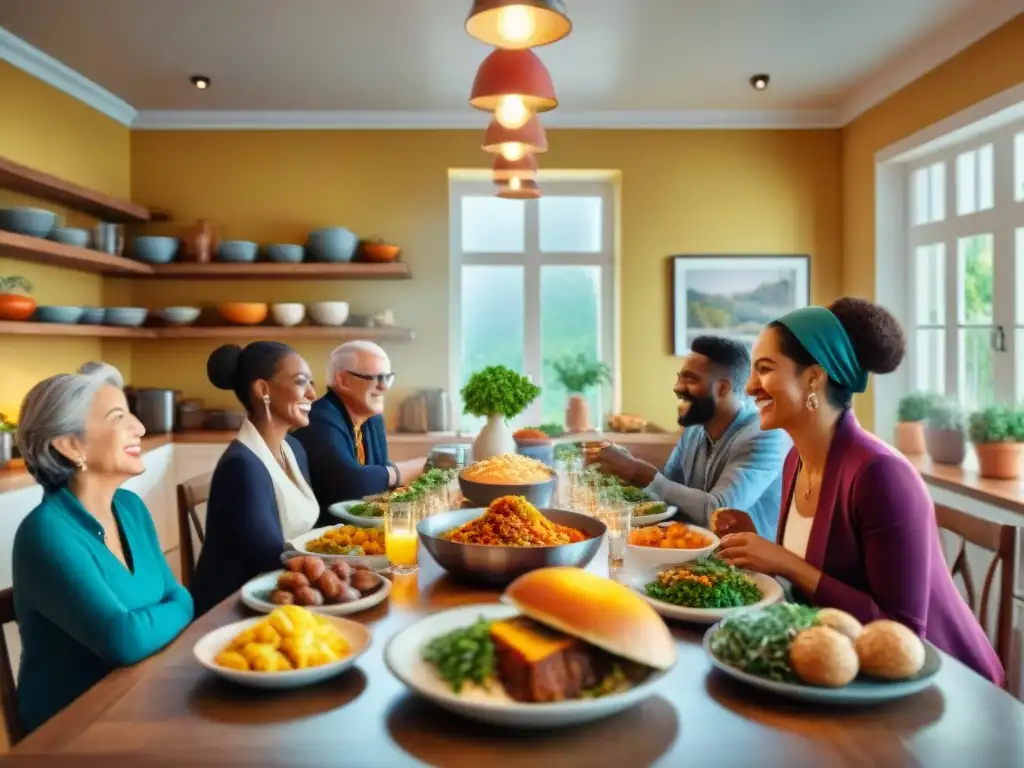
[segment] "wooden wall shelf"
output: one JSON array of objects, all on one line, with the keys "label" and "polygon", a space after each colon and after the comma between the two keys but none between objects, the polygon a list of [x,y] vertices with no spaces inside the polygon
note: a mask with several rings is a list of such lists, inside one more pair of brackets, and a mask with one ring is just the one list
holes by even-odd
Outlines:
[{"label": "wooden wall shelf", "polygon": [[149,338],[149,334],[153,329],[145,329],[96,325],[45,323],[28,321],[24,322],[0,321],[0,335],[59,336],[70,336],[92,338],[119,338],[126,339]]},{"label": "wooden wall shelf", "polygon": [[301,263],[295,264],[258,262],[249,264],[211,263],[176,263],[163,266],[153,266],[148,276],[156,278],[173,279],[281,279],[304,280],[411,279],[411,273],[407,264],[401,262],[383,263]]},{"label": "wooden wall shelf", "polygon": [[108,195],[33,169],[0,156],[0,187],[58,204],[91,215],[108,222],[143,222],[166,217],[166,213],[155,216],[143,206]]},{"label": "wooden wall shelf", "polygon": [[216,327],[192,326],[161,328],[130,328],[110,326],[28,322],[12,322],[0,321],[0,335],[67,336],[139,340],[162,339],[196,339],[255,340],[261,338],[270,338],[283,341],[307,339],[319,339],[339,342],[360,339],[379,341],[410,341],[414,339],[414,332],[408,329],[391,326],[363,327],[350,326],[332,327],[310,326],[284,327],[272,325],[244,326],[220,326]]},{"label": "wooden wall shelf", "polygon": [[153,270],[150,266],[127,258],[98,251],[4,231],[0,231],[0,255],[11,257],[26,261],[100,274],[122,276],[137,276],[150,274]]}]

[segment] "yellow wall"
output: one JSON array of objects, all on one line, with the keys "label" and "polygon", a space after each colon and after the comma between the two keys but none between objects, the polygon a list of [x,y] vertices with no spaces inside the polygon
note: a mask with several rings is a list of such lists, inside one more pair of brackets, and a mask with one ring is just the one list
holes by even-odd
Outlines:
[{"label": "yellow wall", "polygon": [[[843,254],[842,289],[845,294],[871,298],[875,293],[875,154],[886,147],[974,104],[1024,81],[1024,15],[1021,15],[862,115],[843,129]],[[857,403],[858,415],[868,428],[872,423],[873,396],[870,392]]]},{"label": "yellow wall", "polygon": [[[113,195],[130,198],[129,130],[71,97],[0,60],[0,90],[4,106],[0,110],[0,156]],[[127,377],[131,375],[128,345],[87,339],[60,340],[55,338],[6,336],[0,339],[0,359],[4,360],[0,381],[0,411],[14,418],[25,392],[39,380],[56,372],[71,370],[87,360],[103,358],[121,367]],[[106,285],[96,276],[0,258],[0,275],[22,275],[35,285],[34,297],[39,304],[101,305],[118,291],[115,280]],[[91,225],[90,219],[48,203],[30,201],[0,189],[0,204],[33,204],[59,211],[71,225]]]},{"label": "yellow wall", "polygon": [[[223,300],[289,301],[348,300],[355,314],[391,307],[399,324],[416,330],[416,342],[388,345],[398,378],[392,409],[405,389],[418,386],[448,386],[448,168],[486,167],[478,131],[168,132],[138,131],[131,135],[132,189],[137,198],[176,212],[177,223],[162,227],[168,234],[201,216],[220,223],[225,237],[265,242],[302,242],[308,229],[342,224],[365,236],[378,235],[402,245],[414,279],[394,282],[133,282],[134,301],[144,306],[207,303]],[[683,253],[772,254],[810,253],[813,301],[826,301],[840,293],[841,144],[839,131],[550,131],[551,150],[542,160],[547,169],[613,169],[621,172],[621,305],[623,408],[668,425],[675,423],[675,405],[671,390],[679,360],[671,356],[671,294],[669,256]],[[211,403],[232,404],[232,395],[214,390],[205,379],[205,357],[216,344],[203,341],[135,343],[132,354],[136,385],[173,387]],[[295,346],[310,362],[318,379],[331,344],[301,342]]]}]

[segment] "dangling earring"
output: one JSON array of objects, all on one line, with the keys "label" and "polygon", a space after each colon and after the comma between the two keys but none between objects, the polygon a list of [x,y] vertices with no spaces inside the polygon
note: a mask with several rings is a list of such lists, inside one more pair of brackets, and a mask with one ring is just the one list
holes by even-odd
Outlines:
[{"label": "dangling earring", "polygon": [[816,411],[819,405],[818,398],[815,392],[812,392],[808,394],[806,401],[806,408],[812,411]]},{"label": "dangling earring", "polygon": [[265,394],[262,398],[265,406],[266,416],[268,423],[272,421],[272,417],[270,407],[270,398],[269,394]]},{"label": "dangling earring", "polygon": [[79,471],[83,472],[87,472],[87,467],[86,460],[84,456],[79,456],[75,463]]}]

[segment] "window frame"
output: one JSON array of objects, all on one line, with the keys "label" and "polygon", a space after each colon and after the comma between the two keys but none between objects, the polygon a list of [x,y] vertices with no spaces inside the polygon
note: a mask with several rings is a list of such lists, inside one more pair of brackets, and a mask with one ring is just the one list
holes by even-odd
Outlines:
[{"label": "window frame", "polygon": [[[601,360],[612,370],[612,384],[602,387],[602,409],[611,414],[621,409],[621,383],[618,342],[619,316],[617,294],[616,184],[611,176],[592,179],[543,179],[544,197],[599,197],[602,201],[602,250],[593,253],[545,252],[540,251],[539,204],[537,200],[525,200],[525,240],[523,253],[467,253],[462,250],[462,201],[463,197],[494,196],[495,188],[490,180],[452,177],[449,181],[450,244],[449,277],[449,389],[453,407],[453,429],[461,432],[462,410],[461,391],[462,371],[462,307],[461,302],[462,268],[469,266],[521,266],[524,274],[524,369],[534,382],[540,382],[544,374],[541,333],[541,267],[546,266],[598,266],[602,267],[599,316],[602,320],[600,331]],[[539,397],[520,418],[524,422],[540,424],[541,402]],[[606,414],[590,414],[598,429]]]}]

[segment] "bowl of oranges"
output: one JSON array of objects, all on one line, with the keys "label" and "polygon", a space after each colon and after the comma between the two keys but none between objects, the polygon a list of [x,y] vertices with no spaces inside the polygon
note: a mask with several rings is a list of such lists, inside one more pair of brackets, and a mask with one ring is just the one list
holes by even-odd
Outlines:
[{"label": "bowl of oranges", "polygon": [[710,531],[697,526],[676,522],[666,522],[661,524],[635,528],[630,531],[627,550],[629,564],[647,568],[655,568],[662,565],[677,565],[705,557],[713,552],[719,545],[719,538]]}]

